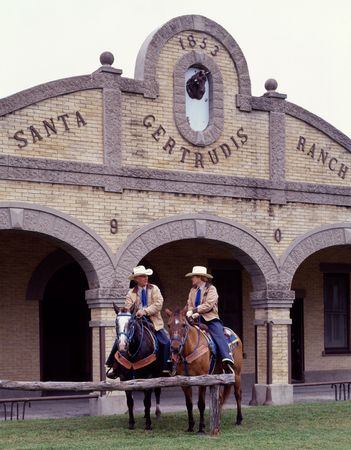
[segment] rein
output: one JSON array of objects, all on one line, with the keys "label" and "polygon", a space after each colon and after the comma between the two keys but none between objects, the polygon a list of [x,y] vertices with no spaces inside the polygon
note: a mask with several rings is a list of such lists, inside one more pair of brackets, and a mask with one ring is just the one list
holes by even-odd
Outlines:
[{"label": "rein", "polygon": [[205,354],[208,349],[208,347],[204,345],[200,346],[200,342],[201,332],[200,328],[198,326],[198,340],[195,348],[188,356],[182,354],[184,347],[189,335],[190,325],[186,320],[186,331],[183,339],[178,338],[178,332],[177,335],[171,338],[171,346],[173,342],[180,342],[180,344],[177,353],[172,352],[172,360],[174,361],[174,365],[178,363],[178,359],[180,356],[184,366],[184,370],[187,376],[188,374],[188,370],[187,365],[190,364],[204,354]]}]

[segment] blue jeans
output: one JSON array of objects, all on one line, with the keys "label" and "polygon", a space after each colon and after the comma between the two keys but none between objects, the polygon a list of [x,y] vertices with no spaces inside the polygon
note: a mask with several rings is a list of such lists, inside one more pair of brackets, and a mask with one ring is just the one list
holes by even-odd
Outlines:
[{"label": "blue jeans", "polygon": [[167,368],[167,362],[169,361],[170,357],[170,340],[164,328],[154,332],[159,344],[159,351],[162,356],[163,360],[163,366],[166,370]]},{"label": "blue jeans", "polygon": [[207,321],[201,317],[201,321],[207,325],[211,336],[213,339],[218,349],[222,359],[226,358],[233,359],[227,343],[224,334],[222,321],[218,319],[214,319],[210,321]]}]

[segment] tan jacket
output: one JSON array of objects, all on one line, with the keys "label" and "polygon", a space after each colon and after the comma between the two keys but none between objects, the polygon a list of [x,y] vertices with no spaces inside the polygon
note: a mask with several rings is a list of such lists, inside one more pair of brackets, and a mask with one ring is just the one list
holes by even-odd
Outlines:
[{"label": "tan jacket", "polygon": [[[163,303],[163,298],[159,288],[155,285],[151,284],[147,284],[147,294],[148,306],[144,309],[148,317],[150,317],[156,331],[164,328],[164,323],[161,314]],[[138,288],[137,286],[134,288],[129,290],[126,299],[125,303],[125,307],[129,309],[135,304],[139,310],[142,306],[141,299],[138,294]]]},{"label": "tan jacket", "polygon": [[[196,311],[207,321],[219,318],[218,311],[218,295],[217,290],[212,284],[206,283],[205,287],[201,290],[201,302]],[[192,309],[193,311],[195,308],[195,301],[197,288],[192,288],[189,293],[187,304],[188,310]]]}]

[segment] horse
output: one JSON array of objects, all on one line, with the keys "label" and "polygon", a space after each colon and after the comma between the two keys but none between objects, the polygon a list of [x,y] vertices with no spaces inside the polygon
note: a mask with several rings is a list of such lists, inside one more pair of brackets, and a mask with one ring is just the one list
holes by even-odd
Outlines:
[{"label": "horse", "polygon": [[[173,313],[169,308],[165,310],[168,317],[168,324],[171,340],[171,350],[174,367],[173,373],[178,375],[195,376],[213,373],[222,373],[223,369],[221,361],[217,359],[213,371],[211,371],[211,351],[209,347],[209,343],[204,332],[192,321],[188,320],[186,317],[187,306],[182,311],[177,310]],[[242,343],[238,337],[231,350],[234,361],[234,392],[237,406],[236,425],[240,425],[243,419],[241,411],[241,371],[243,358]],[[192,387],[182,387],[185,397],[188,416],[188,432],[193,432],[195,423],[193,415]],[[199,386],[198,407],[200,414],[199,433],[205,433],[205,425],[204,418],[206,386]],[[220,397],[220,409],[230,394],[231,386],[227,385],[221,390]]]},{"label": "horse", "polygon": [[[162,370],[162,358],[157,351],[157,342],[154,336],[152,324],[144,318],[137,318],[135,315],[135,309],[128,310],[125,308],[119,308],[115,303],[114,307],[116,314],[116,332],[118,347],[115,357],[118,365],[117,369],[121,381],[143,378],[153,378],[161,376]],[[145,430],[152,430],[150,413],[152,388],[144,391],[145,423]],[[129,420],[128,429],[135,429],[134,406],[133,393],[125,390],[129,415]],[[161,413],[160,406],[160,400],[161,388],[155,388],[156,404],[156,415],[158,419]]]}]

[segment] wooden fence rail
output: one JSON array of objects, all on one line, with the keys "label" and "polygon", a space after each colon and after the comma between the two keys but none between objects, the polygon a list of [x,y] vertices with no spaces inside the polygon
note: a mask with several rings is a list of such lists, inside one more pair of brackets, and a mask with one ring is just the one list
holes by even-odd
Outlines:
[{"label": "wooden fence rail", "polygon": [[218,434],[220,426],[219,392],[220,386],[234,384],[234,378],[233,374],[219,374],[215,375],[191,376],[193,377],[184,376],[164,377],[148,379],[137,379],[126,381],[116,381],[112,380],[97,382],[63,382],[49,381],[45,382],[35,381],[22,381],[0,380],[0,389],[38,391],[87,391],[91,392],[96,391],[102,392],[111,391],[133,391],[149,389],[157,387],[164,388],[173,387],[196,386],[210,386],[210,402],[209,406],[210,420],[210,433],[212,436]]}]

